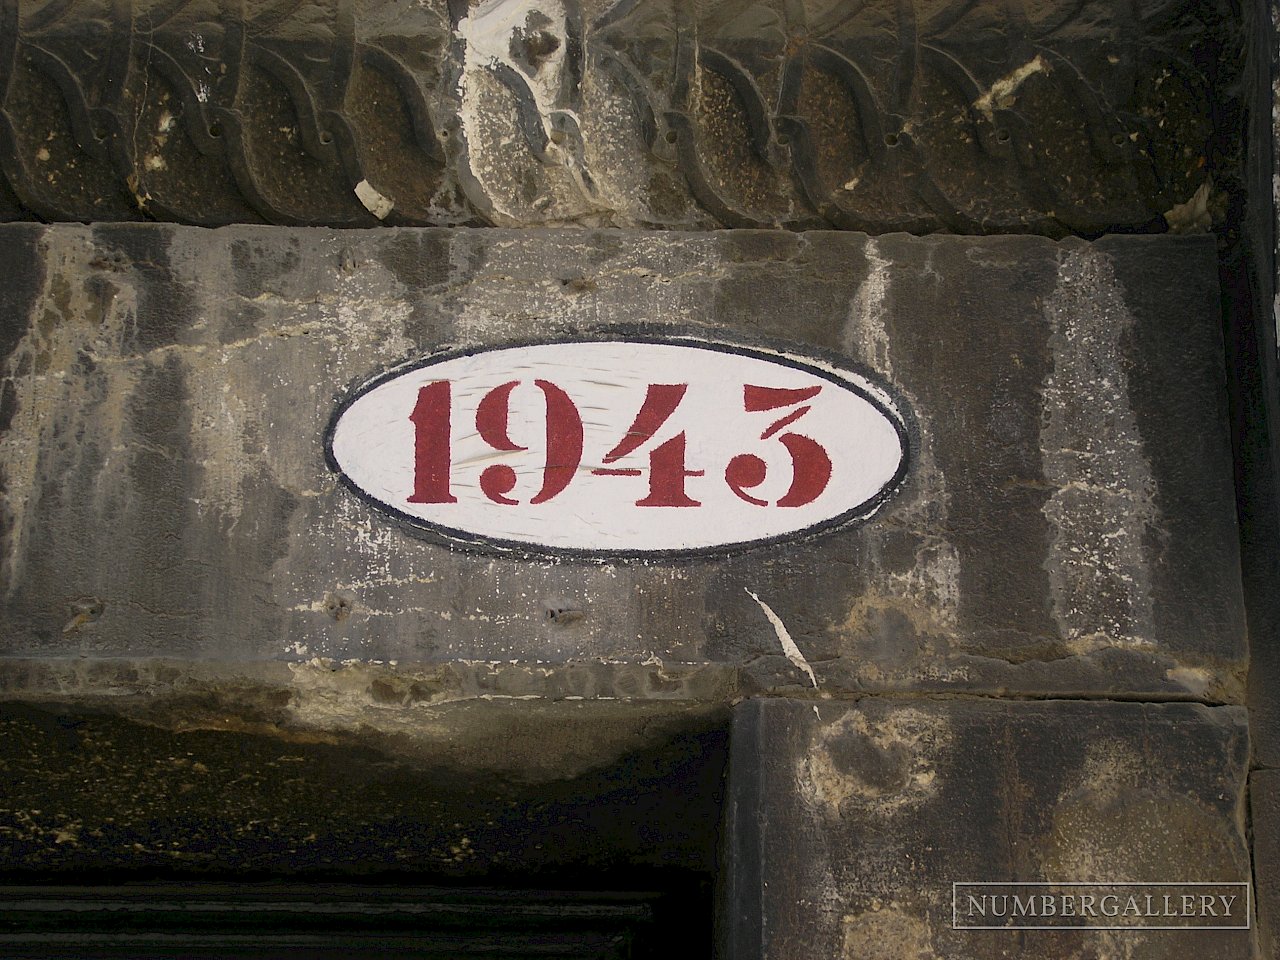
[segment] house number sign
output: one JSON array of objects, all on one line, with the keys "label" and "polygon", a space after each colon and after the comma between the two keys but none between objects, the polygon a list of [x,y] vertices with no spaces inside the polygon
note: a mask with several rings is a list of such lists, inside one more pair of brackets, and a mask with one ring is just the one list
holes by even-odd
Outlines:
[{"label": "house number sign", "polygon": [[616,559],[721,553],[867,519],[906,475],[909,445],[901,404],[866,376],[805,354],[689,338],[636,337],[621,339],[541,342],[439,355],[398,367],[364,385],[338,407],[327,436],[328,462],[350,489],[381,511],[451,539],[497,550]]}]

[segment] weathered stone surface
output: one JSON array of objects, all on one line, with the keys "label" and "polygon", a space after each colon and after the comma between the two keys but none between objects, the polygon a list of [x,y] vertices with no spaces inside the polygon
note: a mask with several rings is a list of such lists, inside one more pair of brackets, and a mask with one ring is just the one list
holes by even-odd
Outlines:
[{"label": "weathered stone surface", "polygon": [[236,222],[343,225],[491,223],[614,226],[831,226],[871,231],[1098,233],[1110,228],[1207,230],[1238,185],[1240,26],[1232,3],[1176,0],[1128,6],[1107,2],[872,2],[859,5],[781,0],[551,0],[505,3],[306,0],[300,3],[88,2],[53,4],[15,0],[0,15],[0,143],[5,150],[0,216],[97,221],[155,218],[209,225]]},{"label": "weathered stone surface", "polygon": [[853,704],[754,699],[738,707],[731,740],[728,832],[735,872],[730,876],[724,937],[727,956],[749,958],[825,957],[870,960],[1021,957],[1252,958],[1252,931],[952,930],[952,882],[1250,881],[1243,805],[1248,746],[1243,708],[1096,702],[1045,703],[865,698]]},{"label": "weathered stone surface", "polygon": [[[464,662],[432,695],[486,692],[506,695],[724,699],[734,690],[809,689],[804,657],[822,690],[911,689],[1140,694],[1239,702],[1245,657],[1212,241],[1207,238],[1109,238],[1099,242],[744,232],[700,235],[406,230],[352,234],[247,227],[210,232],[159,226],[6,226],[0,239],[5,265],[3,499],[3,646],[13,692],[69,689],[20,658],[133,657],[262,661]],[[776,545],[721,559],[620,565],[462,552],[456,543],[399,528],[342,488],[324,463],[322,436],[336,403],[351,388],[390,365],[437,349],[595,331],[632,323],[823,349],[863,365],[900,395],[914,418],[918,446],[907,482],[872,521],[806,542]]]}]

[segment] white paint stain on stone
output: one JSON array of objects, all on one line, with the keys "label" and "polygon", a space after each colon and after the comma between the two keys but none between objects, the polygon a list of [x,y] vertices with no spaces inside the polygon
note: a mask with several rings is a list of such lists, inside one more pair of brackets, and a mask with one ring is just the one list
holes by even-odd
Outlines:
[{"label": "white paint stain on stone", "polygon": [[[481,0],[457,24],[456,33],[465,43],[464,66],[465,70],[505,68],[514,70],[524,78],[534,99],[547,136],[551,136],[550,115],[556,107],[567,46],[565,6],[560,0]],[[530,29],[543,31],[554,37],[558,44],[557,48],[546,55],[532,71],[513,57],[513,40]],[[459,80],[466,98],[466,74]]]},{"label": "white paint stain on stone", "polygon": [[[596,71],[587,71],[583,77],[580,100],[579,129],[582,141],[583,163],[587,169],[593,171],[591,198],[602,210],[601,216],[612,226],[641,227],[652,219],[647,206],[647,199],[652,191],[651,181],[655,173],[652,163],[637,158],[647,156],[638,135],[633,139],[618,134],[634,128],[634,106],[631,93],[607,74],[602,76]],[[609,131],[612,135],[594,136],[594,131]]]},{"label": "white paint stain on stone", "polygon": [[1021,85],[1031,76],[1049,71],[1049,66],[1042,54],[1037,54],[1033,59],[1023,64],[995,82],[987,91],[974,102],[973,106],[984,114],[988,120],[993,120],[994,109],[1007,109],[1013,105],[1016,100],[1016,94]]},{"label": "white paint stain on stone", "polygon": [[[547,222],[570,220],[589,223],[599,204],[593,201],[581,155],[566,140],[566,127],[581,131],[581,119],[570,99],[568,14],[563,0],[481,0],[458,22],[455,32],[464,47],[463,67],[458,81],[459,115],[471,173],[482,183],[508,184],[497,189],[486,188],[487,197],[507,196],[505,203],[491,212],[499,221],[513,225],[531,219]],[[529,98],[541,132],[543,158],[511,152],[512,126],[506,115],[512,96]],[[539,183],[539,195],[528,202],[518,200],[509,183],[531,174]],[[531,39],[537,41],[538,51],[535,63],[521,53],[529,51]],[[598,225],[608,225],[609,217],[603,213]],[[522,161],[513,166],[516,155]]]},{"label": "white paint stain on stone", "polygon": [[772,626],[783,650],[784,654],[790,662],[805,673],[809,678],[814,688],[819,686],[814,672],[785,627],[783,622],[766,602],[762,601],[758,595],[748,589],[746,593],[757,603]]},{"label": "white paint stain on stone", "polygon": [[[360,296],[358,284],[349,282],[339,303],[327,302],[290,324],[249,330],[245,336],[223,343],[210,336],[203,343],[167,348],[181,355],[190,398],[192,451],[203,464],[196,501],[199,510],[222,516],[233,530],[243,510],[243,491],[266,473],[285,490],[304,491],[315,482],[309,465],[315,437],[330,415],[328,398],[313,392],[315,407],[300,409],[285,378],[322,383],[351,381],[374,367],[401,360],[415,347],[403,334],[404,321],[412,306]],[[172,270],[186,287],[207,298],[199,310],[216,328],[233,319],[244,306],[241,298],[228,299],[201,279],[210,250],[180,236],[171,249]],[[234,271],[226,248],[219,248],[227,276]],[[258,385],[276,382],[282,390],[263,393]],[[275,424],[308,424],[304,429],[278,430]],[[287,366],[278,362],[283,350],[292,358]],[[319,258],[320,252],[310,248],[301,255]],[[266,290],[258,299],[278,296]]]},{"label": "white paint stain on stone", "polygon": [[889,289],[890,261],[881,256],[878,241],[870,237],[866,242],[864,251],[868,269],[867,276],[859,286],[850,303],[841,341],[843,351],[850,356],[864,356],[869,363],[888,378],[892,378],[893,371],[890,355],[889,337],[882,321],[886,313],[885,304]]},{"label": "white paint stain on stone", "polygon": [[1051,327],[1052,370],[1044,386],[1046,414],[1040,437],[1045,478],[1055,489],[1042,509],[1053,530],[1047,564],[1055,618],[1070,649],[1079,655],[1108,645],[1153,643],[1152,576],[1143,544],[1156,523],[1155,484],[1132,407],[1122,344],[1133,322],[1109,258],[1083,245],[1066,253],[1059,270],[1058,286],[1044,304]]}]

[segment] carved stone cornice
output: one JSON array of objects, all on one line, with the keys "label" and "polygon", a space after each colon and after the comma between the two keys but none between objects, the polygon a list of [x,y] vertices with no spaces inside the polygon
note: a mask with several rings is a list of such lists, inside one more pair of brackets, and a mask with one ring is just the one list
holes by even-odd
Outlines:
[{"label": "carved stone cornice", "polygon": [[1163,226],[1160,215],[1191,197],[1211,173],[1229,183],[1236,160],[1238,30],[1225,0],[1045,0],[722,0],[117,0],[0,0],[0,218],[98,221],[154,219],[209,225],[243,222],[336,226],[460,224],[822,228],[920,232],[1085,234]]}]

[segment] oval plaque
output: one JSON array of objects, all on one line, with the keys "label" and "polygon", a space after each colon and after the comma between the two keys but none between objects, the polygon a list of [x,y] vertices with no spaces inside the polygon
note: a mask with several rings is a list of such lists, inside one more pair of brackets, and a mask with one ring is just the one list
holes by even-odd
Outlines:
[{"label": "oval plaque", "polygon": [[861,374],[810,355],[689,338],[639,337],[530,343],[434,356],[394,369],[362,386],[336,410],[325,444],[329,463],[353,491],[384,512],[454,540],[499,550],[608,559],[699,555],[797,537],[870,517],[906,475],[909,448],[904,413],[888,391]]}]

